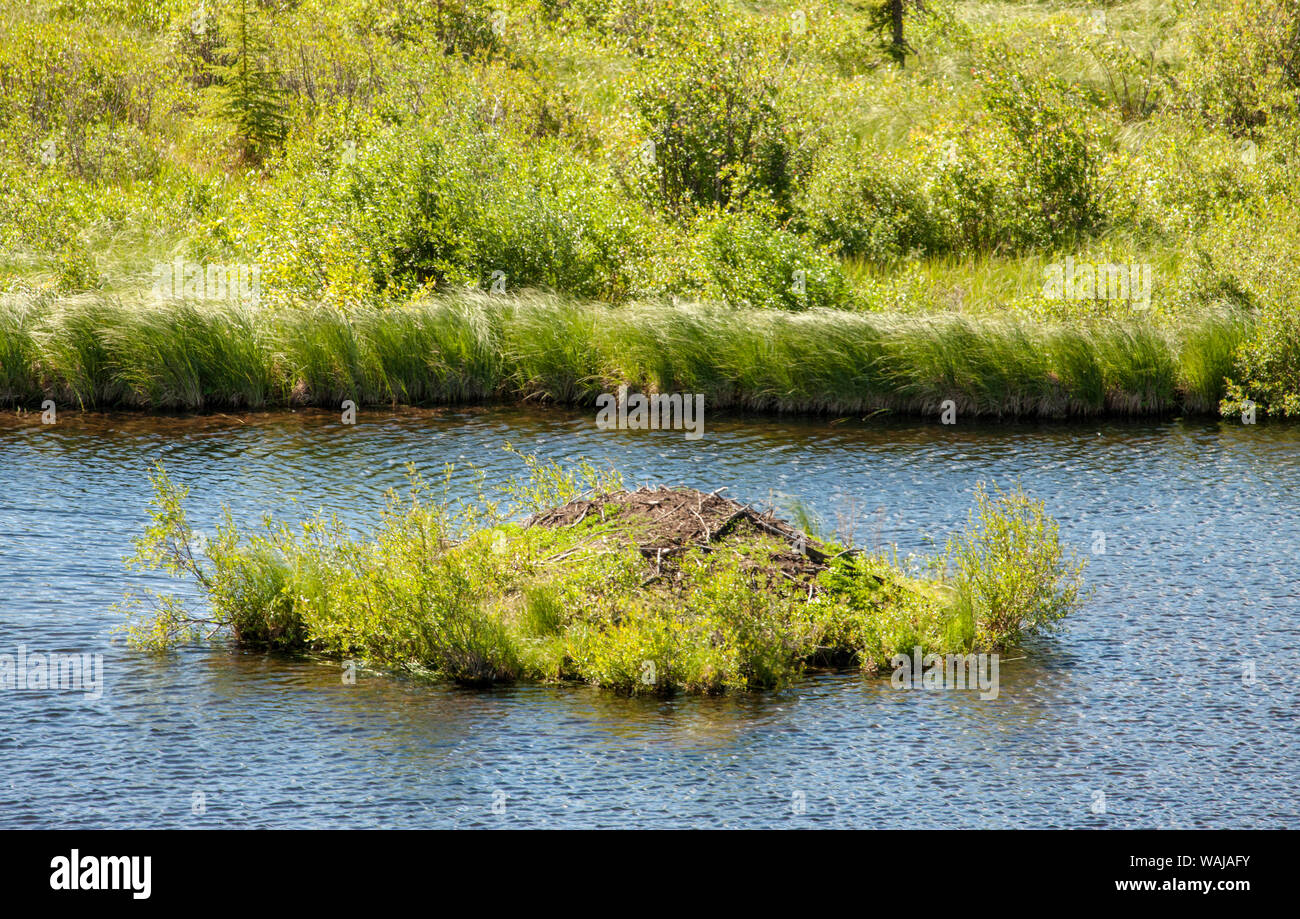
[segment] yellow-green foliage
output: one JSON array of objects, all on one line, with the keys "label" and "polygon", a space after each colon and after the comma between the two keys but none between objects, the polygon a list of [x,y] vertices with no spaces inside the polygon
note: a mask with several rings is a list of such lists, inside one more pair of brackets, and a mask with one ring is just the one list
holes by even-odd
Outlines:
[{"label": "yellow-green foliage", "polygon": [[[952,651],[1010,646],[1078,603],[1078,570],[1063,563],[1054,525],[1044,524],[1040,506],[1027,522],[1020,504],[1003,511],[980,496],[980,516],[955,555],[958,577],[950,586],[909,576],[882,558],[841,553],[814,582],[791,580],[768,562],[790,546],[763,534],[685,552],[672,578],[661,581],[657,563],[644,559],[616,509],[556,528],[511,523],[510,516],[579,494],[616,490],[618,478],[584,464],[569,471],[525,456],[528,474],[492,497],[460,502],[445,497],[454,471],[448,466],[442,494],[414,474],[408,499],[393,494],[378,523],[369,532],[354,534],[332,518],[318,516],[296,526],[268,521],[247,534],[228,517],[199,551],[184,514],[185,491],[158,468],[152,525],[139,541],[133,563],[195,580],[208,610],[189,611],[167,594],[130,599],[133,641],[154,648],[224,631],[243,644],[425,672],[466,683],[578,680],[627,692],[710,692],[786,685],[810,665],[858,665],[871,672],[899,650]],[[1008,531],[1043,543],[1006,545]]]},{"label": "yellow-green foliage", "polygon": [[953,573],[961,614],[973,627],[977,644],[982,646],[1017,645],[1025,635],[1051,629],[1079,602],[1081,562],[1070,560],[1060,543],[1058,525],[1046,512],[1044,502],[1032,499],[1019,489],[989,493],[982,484],[977,488],[969,528],[949,541],[947,559]]},{"label": "yellow-green foliage", "polygon": [[[1197,405],[1258,403],[1264,412],[1294,413],[1300,390],[1288,347],[1294,299],[1282,274],[1218,256],[1243,227],[1268,250],[1285,251],[1295,223],[1297,79],[1291,57],[1300,23],[1297,0],[976,3],[950,0],[907,6],[905,67],[882,47],[874,3],[712,0],[510,0],[301,0],[292,4],[245,4],[260,44],[255,85],[233,109],[232,0],[0,0],[0,290],[50,298],[96,291],[138,299],[154,263],[176,257],[260,267],[264,303],[289,313],[306,303],[352,312],[495,283],[620,304],[675,298],[781,311],[819,309],[997,314],[1075,323],[1133,320],[1175,335],[1233,300],[1263,318],[1257,337],[1197,386]],[[1127,300],[1048,298],[1043,269],[1066,258],[1154,266],[1150,311]],[[482,389],[458,379],[447,385],[473,399]],[[333,367],[339,389],[361,371]]]}]

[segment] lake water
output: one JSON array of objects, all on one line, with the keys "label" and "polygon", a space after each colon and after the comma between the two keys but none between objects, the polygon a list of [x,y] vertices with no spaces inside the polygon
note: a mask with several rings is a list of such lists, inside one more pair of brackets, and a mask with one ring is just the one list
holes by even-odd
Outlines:
[{"label": "lake water", "polygon": [[[8,412],[0,425],[0,651],[103,653],[105,686],[98,700],[74,691],[0,689],[0,827],[725,827],[1300,827],[1300,575],[1300,427],[1217,422],[984,426],[709,417],[704,440],[686,441],[680,432],[597,431],[590,414],[495,409],[439,412],[363,412],[353,427],[323,413],[178,418],[62,413],[56,426]],[[189,488],[195,525],[209,529],[223,502],[250,522],[266,511],[294,518],[322,506],[360,524],[382,505],[384,489],[403,485],[407,461],[430,473],[448,461],[478,463],[494,480],[520,472],[519,461],[499,448],[505,441],[549,459],[587,458],[620,468],[628,481],[690,485],[758,503],[798,498],[862,543],[921,553],[963,523],[976,481],[1020,482],[1059,518],[1065,539],[1089,560],[1090,601],[1059,633],[1002,662],[999,698],[982,702],[976,692],[904,690],[852,673],[818,675],[780,693],[633,700],[584,686],[469,690],[365,672],[347,686],[338,665],[204,646],[155,657],[130,650],[112,635],[120,617],[110,609],[131,582],[120,563],[146,519],[149,468],[157,457]]]}]

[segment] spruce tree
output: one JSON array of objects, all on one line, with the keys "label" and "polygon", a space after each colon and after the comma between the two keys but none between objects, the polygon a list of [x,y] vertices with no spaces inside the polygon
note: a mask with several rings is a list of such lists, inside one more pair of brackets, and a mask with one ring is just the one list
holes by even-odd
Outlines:
[{"label": "spruce tree", "polygon": [[238,4],[225,18],[222,31],[226,39],[212,68],[215,80],[212,91],[218,113],[232,128],[243,159],[258,164],[283,141],[287,128],[285,105],[278,75],[271,63],[271,46],[267,32],[258,21],[251,0],[238,0]]}]

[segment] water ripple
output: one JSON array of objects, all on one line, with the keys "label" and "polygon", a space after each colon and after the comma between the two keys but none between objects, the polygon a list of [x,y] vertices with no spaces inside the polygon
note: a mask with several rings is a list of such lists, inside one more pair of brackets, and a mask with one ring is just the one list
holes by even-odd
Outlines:
[{"label": "water ripple", "polygon": [[[322,411],[237,417],[61,416],[56,428],[7,417],[0,430],[0,653],[67,651],[104,654],[105,688],[98,700],[69,691],[0,691],[0,826],[356,826],[956,826],[1298,826],[1296,688],[1298,584],[1293,558],[1300,536],[1300,429],[1223,423],[972,426],[711,418],[703,441],[689,442],[674,432],[598,432],[587,414],[477,410],[365,412],[353,427]],[[112,605],[127,585],[120,563],[145,520],[149,468],[159,457],[190,490],[196,526],[210,529],[225,501],[240,520],[326,508],[358,524],[374,513],[388,488],[403,486],[407,462],[430,474],[449,462],[478,464],[493,480],[519,473],[517,460],[498,449],[505,440],[550,458],[614,464],[632,484],[666,480],[758,502],[798,500],[860,542],[922,553],[964,519],[976,481],[1018,482],[1046,500],[1068,542],[1090,558],[1091,601],[1059,635],[1002,664],[1000,697],[982,702],[975,693],[900,692],[855,674],[819,675],[780,693],[713,698],[625,699],[585,687],[524,687],[469,691],[369,673],[345,686],[337,665],[215,648],[187,649],[160,658],[129,652],[114,638]]]}]

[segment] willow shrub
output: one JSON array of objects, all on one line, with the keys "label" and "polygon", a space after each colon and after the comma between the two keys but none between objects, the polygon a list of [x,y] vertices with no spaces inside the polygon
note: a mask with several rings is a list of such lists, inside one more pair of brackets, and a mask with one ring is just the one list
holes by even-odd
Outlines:
[{"label": "willow shrub", "polygon": [[895,264],[917,253],[936,254],[949,250],[957,242],[955,233],[941,218],[925,189],[927,179],[919,165],[894,151],[867,146],[861,149],[846,148],[823,154],[797,200],[797,225],[814,239],[833,248],[837,255],[861,259],[876,264]]},{"label": "willow shrub", "polygon": [[850,308],[856,304],[856,297],[838,262],[829,253],[807,238],[777,224],[773,208],[764,202],[737,212],[712,211],[702,216],[695,227],[695,239],[711,283],[701,293],[731,304],[756,308],[798,311],[814,307]]},{"label": "willow shrub", "polygon": [[1300,417],[1300,254],[1299,208],[1293,192],[1282,192],[1264,199],[1205,235],[1200,242],[1190,286],[1195,293],[1218,304],[1218,310],[1239,313],[1241,331],[1232,338],[1233,349],[1221,411],[1227,415],[1247,410],[1253,405],[1260,413],[1281,417]]},{"label": "willow shrub", "polygon": [[471,285],[502,288],[543,287],[582,297],[620,300],[629,293],[629,266],[643,257],[646,233],[643,212],[631,197],[620,192],[605,171],[546,139],[526,141],[464,114],[452,124],[420,123],[381,127],[352,148],[323,155],[311,139],[290,150],[281,180],[249,204],[247,214],[270,293],[358,302],[380,293],[390,297],[423,287]]},{"label": "willow shrub", "polygon": [[1043,502],[1029,497],[1020,489],[988,491],[981,483],[975,491],[975,505],[965,530],[949,539],[946,561],[953,574],[961,619],[970,623],[975,643],[981,647],[1017,646],[1027,635],[1050,630],[1080,602],[1082,562],[1071,559],[1060,539],[1058,524],[1047,513]]},{"label": "willow shrub", "polygon": [[708,25],[695,34],[681,35],[646,57],[631,97],[643,134],[653,146],[653,156],[642,159],[650,168],[642,180],[651,200],[670,211],[683,212],[698,207],[734,208],[743,204],[752,192],[760,192],[784,209],[807,170],[815,138],[788,103],[789,91],[798,83],[803,70],[790,66],[788,39],[777,31],[714,11],[707,17]]}]

